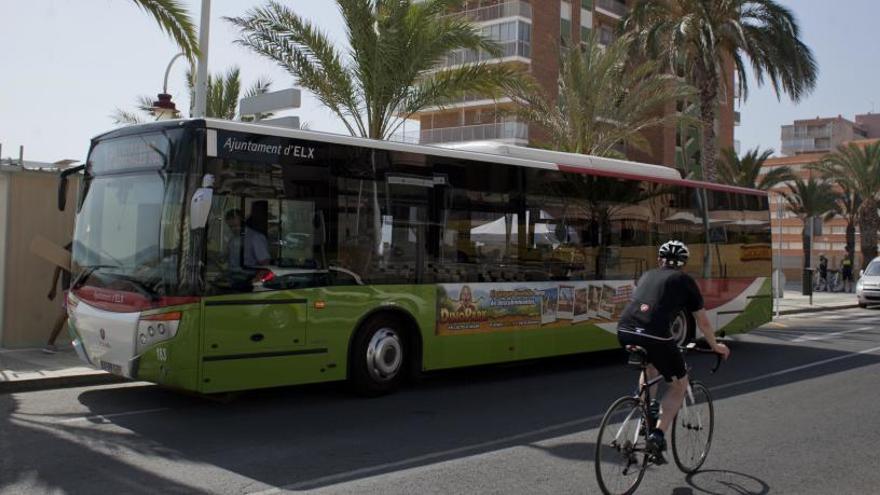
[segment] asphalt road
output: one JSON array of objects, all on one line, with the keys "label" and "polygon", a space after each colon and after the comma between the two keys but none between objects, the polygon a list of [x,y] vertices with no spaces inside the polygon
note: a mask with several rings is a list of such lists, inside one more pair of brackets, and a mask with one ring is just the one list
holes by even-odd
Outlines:
[{"label": "asphalt road", "polygon": [[[0,493],[261,493],[290,492],[372,494],[537,494],[598,493],[592,459],[598,419],[613,399],[631,390],[636,378],[619,353],[611,352],[521,365],[463,370],[433,375],[393,396],[368,400],[353,397],[339,384],[251,392],[226,403],[166,391],[141,383],[0,395]],[[880,369],[880,310],[841,311],[786,318],[732,342],[733,358],[715,375],[708,375],[711,356],[692,356],[696,376],[709,383],[716,401],[716,429],[711,455],[700,473],[686,478],[672,465],[650,468],[638,494],[867,494],[880,492],[880,407],[876,394]]]}]

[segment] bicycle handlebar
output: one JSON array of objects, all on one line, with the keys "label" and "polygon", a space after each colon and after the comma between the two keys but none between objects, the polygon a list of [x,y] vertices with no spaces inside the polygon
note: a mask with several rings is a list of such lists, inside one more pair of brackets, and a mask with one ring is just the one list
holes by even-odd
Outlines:
[{"label": "bicycle handlebar", "polygon": [[691,351],[703,353],[708,354],[713,354],[716,358],[715,364],[711,370],[710,373],[714,374],[720,367],[723,361],[722,355],[718,353],[711,349],[705,349],[697,347],[695,343],[691,343],[684,347],[679,347],[686,352]]}]

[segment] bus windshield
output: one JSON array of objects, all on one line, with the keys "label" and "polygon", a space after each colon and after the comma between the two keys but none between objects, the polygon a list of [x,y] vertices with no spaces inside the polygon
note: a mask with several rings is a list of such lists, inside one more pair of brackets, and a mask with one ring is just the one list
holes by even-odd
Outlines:
[{"label": "bus windshield", "polygon": [[177,153],[175,139],[180,136],[180,131],[175,131],[123,137],[98,142],[92,149],[75,230],[72,254],[72,273],[76,284],[138,293],[152,300],[159,297],[180,294],[181,231],[186,173],[175,172],[172,164]]}]

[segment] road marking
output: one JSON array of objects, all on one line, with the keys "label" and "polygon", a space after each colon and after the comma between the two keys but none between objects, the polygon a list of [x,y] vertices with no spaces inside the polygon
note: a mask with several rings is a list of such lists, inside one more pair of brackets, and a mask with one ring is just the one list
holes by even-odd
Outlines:
[{"label": "road marking", "polygon": [[586,424],[601,419],[605,412],[581,419],[558,424],[493,440],[452,449],[422,455],[403,460],[358,469],[272,488],[257,492],[248,492],[252,495],[267,495],[280,493],[291,490],[306,489],[320,485],[327,485],[353,478],[361,478],[402,467],[411,466],[426,465],[433,461],[446,457],[450,457],[476,450],[481,450],[506,444],[531,437]]},{"label": "road marking", "polygon": [[66,419],[57,421],[57,423],[70,423],[82,421],[107,420],[111,418],[145,414],[169,410],[170,408],[164,407],[166,408],[157,408],[124,412],[107,414],[99,414]]},{"label": "road marking", "polygon": [[[252,495],[269,495],[281,493],[292,490],[306,489],[321,485],[329,485],[352,478],[363,478],[399,468],[409,466],[425,465],[432,461],[447,457],[506,444],[519,440],[591,422],[602,418],[604,413],[577,420],[558,424],[535,430],[476,444],[423,455],[404,460],[362,468],[336,474],[272,488],[256,492],[248,492]],[[778,371],[764,375],[712,387],[712,392],[787,374],[866,354],[870,354],[880,350],[880,346]]]},{"label": "road marking", "polygon": [[737,386],[762,380],[767,378],[780,376],[799,371],[850,358],[866,354],[870,354],[880,350],[880,346],[846,354],[827,359],[774,372],[764,375],[712,387],[710,390],[713,391],[720,390]]},{"label": "road marking", "polygon": [[807,335],[803,335],[797,338],[792,340],[791,342],[804,342],[824,340],[833,338],[837,336],[852,333],[865,331],[874,329],[875,327],[867,326],[869,327],[862,327],[855,329],[848,330],[829,333],[823,334]]}]

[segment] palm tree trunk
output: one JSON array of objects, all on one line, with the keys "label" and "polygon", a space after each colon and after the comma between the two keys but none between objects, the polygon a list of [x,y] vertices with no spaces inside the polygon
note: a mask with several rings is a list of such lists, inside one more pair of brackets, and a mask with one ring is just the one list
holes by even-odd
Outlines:
[{"label": "palm tree trunk", "polygon": [[859,209],[859,222],[861,239],[862,269],[866,269],[868,264],[877,256],[877,233],[880,226],[880,216],[878,216],[876,200],[871,199],[864,200]]},{"label": "palm tree trunk", "polygon": [[847,224],[846,231],[846,247],[847,255],[853,268],[855,267],[854,263],[855,243],[855,224],[853,220],[849,219]]},{"label": "palm tree trunk", "polygon": [[706,77],[699,82],[700,108],[702,133],[701,137],[702,143],[701,153],[702,179],[709,182],[717,182],[716,168],[717,150],[717,137],[715,129],[716,111],[718,92],[717,82],[714,77]]}]

